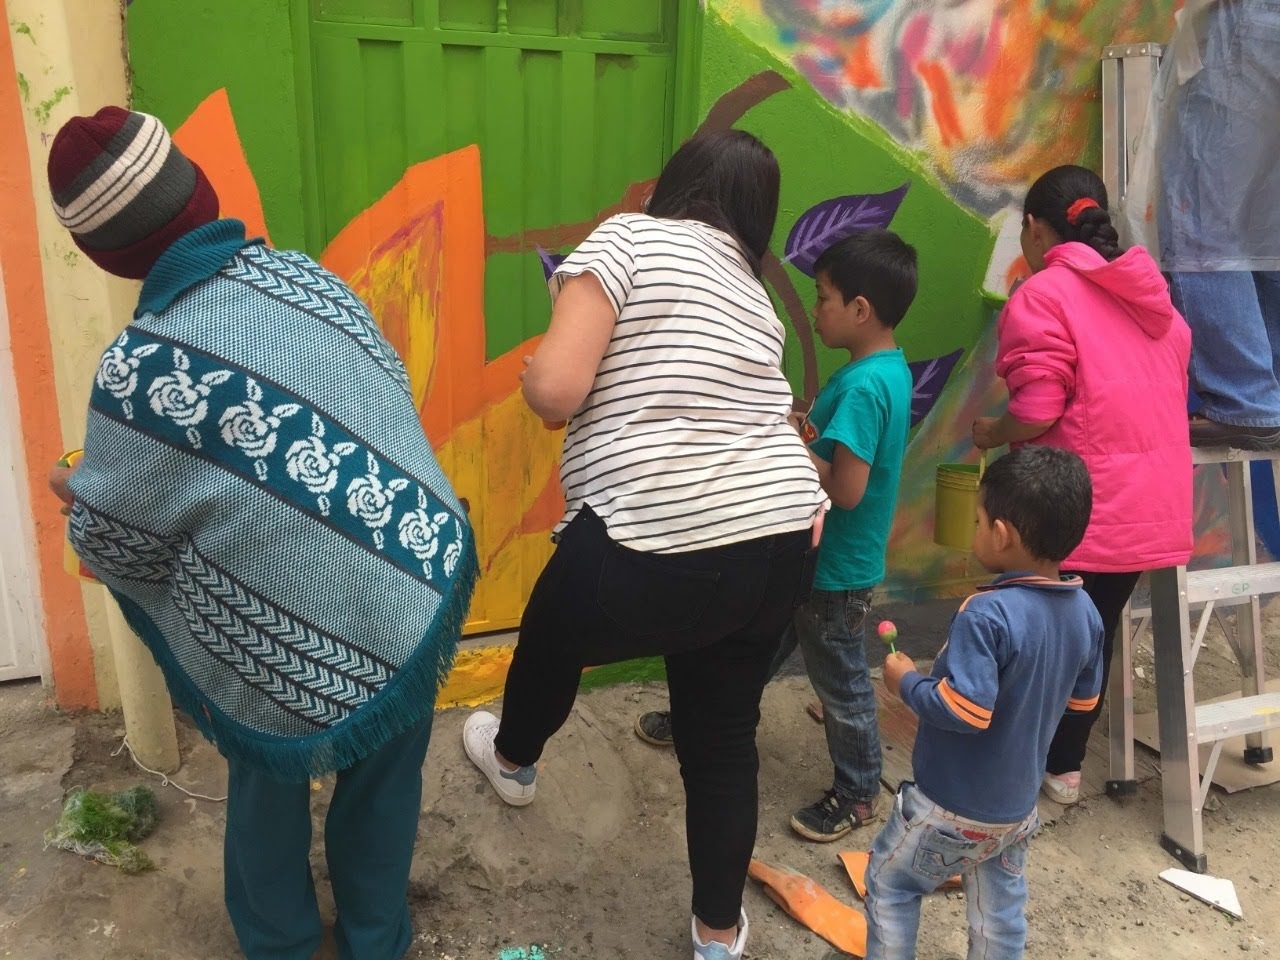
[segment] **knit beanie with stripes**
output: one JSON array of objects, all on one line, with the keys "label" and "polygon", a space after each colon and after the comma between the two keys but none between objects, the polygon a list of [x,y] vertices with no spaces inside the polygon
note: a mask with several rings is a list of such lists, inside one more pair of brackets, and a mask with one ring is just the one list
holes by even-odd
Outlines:
[{"label": "knit beanie with stripes", "polygon": [[90,117],[74,117],[61,128],[52,144],[48,164],[48,175],[56,216],[71,233],[78,247],[104,270],[123,277],[143,279],[171,243],[200,226],[218,219],[219,198],[201,169],[178,150],[160,120],[148,115],[109,105]]}]

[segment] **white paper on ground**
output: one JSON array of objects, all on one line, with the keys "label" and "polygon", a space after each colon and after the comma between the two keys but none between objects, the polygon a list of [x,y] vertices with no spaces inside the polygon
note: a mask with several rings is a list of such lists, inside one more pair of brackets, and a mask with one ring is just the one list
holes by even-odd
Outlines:
[{"label": "white paper on ground", "polygon": [[1172,868],[1164,871],[1159,875],[1161,879],[1201,901],[1243,920],[1242,908],[1235,891],[1234,884],[1229,880],[1208,875],[1195,873],[1182,869]]}]

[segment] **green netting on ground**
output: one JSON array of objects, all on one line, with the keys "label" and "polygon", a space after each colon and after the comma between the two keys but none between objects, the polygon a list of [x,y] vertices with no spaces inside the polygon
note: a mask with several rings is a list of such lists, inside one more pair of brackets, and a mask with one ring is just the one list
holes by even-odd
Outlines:
[{"label": "green netting on ground", "polygon": [[151,790],[142,785],[116,793],[106,794],[75,789],[67,798],[57,824],[45,836],[46,844],[117,867],[125,873],[133,874],[152,869],[153,863],[136,844],[154,830],[158,817],[157,799]]}]

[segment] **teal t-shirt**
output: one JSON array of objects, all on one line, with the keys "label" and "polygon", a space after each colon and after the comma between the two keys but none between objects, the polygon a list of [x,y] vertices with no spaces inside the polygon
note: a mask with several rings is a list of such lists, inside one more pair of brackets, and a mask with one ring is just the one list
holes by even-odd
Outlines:
[{"label": "teal t-shirt", "polygon": [[838,442],[871,466],[866,492],[858,505],[850,511],[833,506],[825,520],[814,587],[830,591],[869,589],[884,579],[887,544],[893,519],[910,425],[910,410],[913,386],[912,376],[900,348],[878,352],[848,364],[834,374],[818,396],[807,420],[818,436],[809,445],[818,456],[832,463]]}]

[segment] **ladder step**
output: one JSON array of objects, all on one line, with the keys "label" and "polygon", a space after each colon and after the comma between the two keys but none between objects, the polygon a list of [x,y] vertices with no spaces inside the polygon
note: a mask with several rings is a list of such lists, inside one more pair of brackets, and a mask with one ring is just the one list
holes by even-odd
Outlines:
[{"label": "ladder step", "polygon": [[1187,598],[1189,604],[1202,604],[1210,600],[1228,604],[1247,602],[1249,598],[1266,594],[1280,593],[1280,561],[1260,564],[1187,572]]},{"label": "ladder step", "polygon": [[1195,716],[1197,742],[1203,744],[1273,729],[1280,728],[1280,691],[1255,696],[1201,705],[1196,707]]},{"label": "ladder step", "polygon": [[[1243,594],[1234,596],[1214,597],[1217,609],[1248,604],[1253,596],[1249,594]],[[1149,596],[1141,599],[1141,606],[1136,605],[1131,607],[1130,616],[1131,620],[1142,620],[1150,617],[1151,611],[1149,604]],[[1192,607],[1201,606],[1208,601],[1201,600],[1188,603]]]},{"label": "ladder step", "polygon": [[1233,448],[1214,448],[1192,447],[1192,455],[1193,464],[1224,463],[1242,461],[1260,461],[1280,459],[1280,451],[1252,451]]}]

